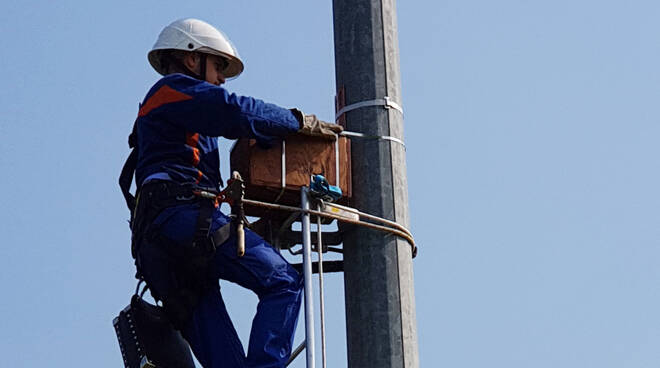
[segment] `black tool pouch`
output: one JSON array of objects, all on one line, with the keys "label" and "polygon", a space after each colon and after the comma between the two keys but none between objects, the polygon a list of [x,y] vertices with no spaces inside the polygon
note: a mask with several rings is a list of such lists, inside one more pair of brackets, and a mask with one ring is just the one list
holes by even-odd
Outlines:
[{"label": "black tool pouch", "polygon": [[133,296],[129,305],[120,312],[113,322],[126,368],[162,367],[173,368],[195,368],[188,344],[170,322],[163,308],[146,302],[137,292]]},{"label": "black tool pouch", "polygon": [[[140,190],[132,223],[133,235],[133,251],[136,258],[138,278],[142,277],[141,262],[139,248],[145,241],[155,245],[166,256],[170,275],[159,275],[169,279],[170,288],[166,295],[161,295],[152,288],[152,295],[163,302],[163,308],[175,328],[180,330],[186,326],[201,297],[212,287],[217,287],[217,282],[212,279],[209,265],[215,253],[215,245],[209,234],[213,213],[215,209],[214,202],[193,195],[191,186],[159,181],[155,181],[144,185]],[[174,242],[161,234],[160,228],[151,224],[163,209],[186,203],[194,203],[199,205],[199,213],[196,224],[196,229],[192,240],[186,244]]]},{"label": "black tool pouch", "polygon": [[[215,246],[209,234],[214,206],[210,201],[200,201],[200,210],[197,221],[195,234],[191,242],[185,245],[178,244],[171,247],[168,255],[173,273],[171,278],[174,289],[163,301],[164,308],[176,328],[180,329],[186,326],[192,314],[200,299],[210,288],[218,286],[217,281],[212,278],[210,265],[215,253]],[[168,242],[164,238],[163,243]]]},{"label": "black tool pouch", "polygon": [[156,180],[143,185],[137,196],[131,219],[132,241],[132,252],[133,258],[137,258],[138,248],[145,237],[151,236],[149,228],[154,219],[160,214],[162,210],[168,207],[198,201],[192,194],[192,187],[158,180]]}]

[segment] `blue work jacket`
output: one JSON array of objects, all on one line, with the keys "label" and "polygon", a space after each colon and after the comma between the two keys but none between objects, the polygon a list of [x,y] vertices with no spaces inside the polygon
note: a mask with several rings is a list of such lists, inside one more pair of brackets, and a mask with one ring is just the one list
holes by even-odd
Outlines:
[{"label": "blue work jacket", "polygon": [[181,183],[193,183],[203,187],[219,189],[221,182],[217,136],[231,139],[244,138],[254,138],[262,144],[269,144],[274,138],[284,136],[299,130],[299,122],[290,110],[256,99],[228,93],[224,88],[180,74],[171,74],[162,78],[150,89],[140,107],[136,123],[137,147],[136,184],[139,189],[145,179],[154,174],[161,173],[167,174],[171,180]]}]

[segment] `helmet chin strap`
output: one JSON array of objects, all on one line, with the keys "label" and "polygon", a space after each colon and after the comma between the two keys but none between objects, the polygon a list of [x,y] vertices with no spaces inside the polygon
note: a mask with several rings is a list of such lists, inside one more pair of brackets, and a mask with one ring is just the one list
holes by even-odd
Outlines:
[{"label": "helmet chin strap", "polygon": [[206,81],[207,63],[207,55],[204,53],[200,53],[200,76],[201,77],[197,78],[203,81]]},{"label": "helmet chin strap", "polygon": [[199,80],[206,81],[207,63],[207,55],[204,53],[198,53],[200,57],[200,73],[198,74],[191,70],[180,60],[174,57],[161,58],[161,63],[168,62],[166,63],[174,64],[180,69],[182,73],[191,77]]}]

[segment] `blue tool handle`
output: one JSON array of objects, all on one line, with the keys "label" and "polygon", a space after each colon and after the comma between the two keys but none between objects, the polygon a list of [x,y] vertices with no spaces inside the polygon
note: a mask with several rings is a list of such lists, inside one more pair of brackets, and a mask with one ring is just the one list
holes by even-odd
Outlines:
[{"label": "blue tool handle", "polygon": [[335,201],[341,198],[343,193],[341,189],[337,186],[333,186],[329,184],[326,178],[323,175],[317,174],[312,176],[310,182],[310,190],[313,196],[320,198],[327,201]]}]

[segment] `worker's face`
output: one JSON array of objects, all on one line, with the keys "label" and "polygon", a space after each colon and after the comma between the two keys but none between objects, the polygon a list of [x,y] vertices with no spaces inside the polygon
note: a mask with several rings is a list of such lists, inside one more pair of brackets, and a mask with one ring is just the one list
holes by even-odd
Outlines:
[{"label": "worker's face", "polygon": [[206,71],[206,81],[210,83],[214,84],[218,86],[225,82],[225,77],[222,71],[224,70],[227,64],[224,58],[216,55],[207,55],[206,62],[207,62]]},{"label": "worker's face", "polygon": [[[225,77],[222,71],[226,68],[226,63],[225,59],[219,56],[210,54],[206,54],[206,81],[212,84],[219,86],[225,82]],[[201,70],[200,64],[201,58],[199,54],[191,52],[184,59],[184,65],[197,74],[200,74]]]}]

